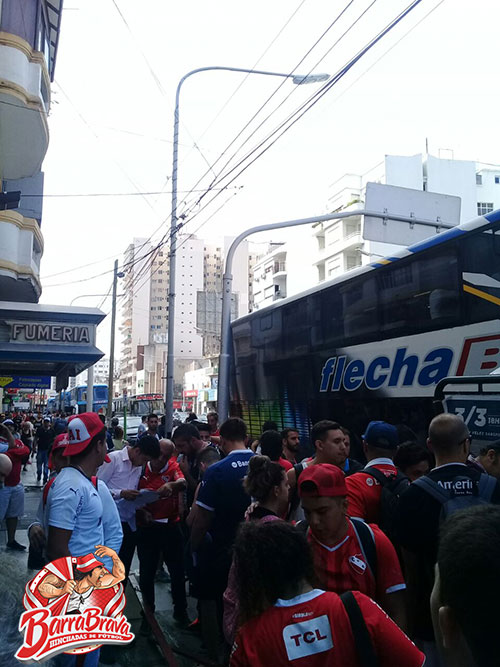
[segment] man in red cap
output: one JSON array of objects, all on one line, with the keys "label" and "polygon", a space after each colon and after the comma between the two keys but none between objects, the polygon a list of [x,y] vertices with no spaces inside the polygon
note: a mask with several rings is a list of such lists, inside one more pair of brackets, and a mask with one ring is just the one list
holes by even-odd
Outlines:
[{"label": "man in red cap", "polygon": [[317,464],[304,469],[299,479],[299,494],[308,524],[307,537],[312,549],[316,573],[321,588],[341,594],[346,591],[357,590],[373,598],[403,630],[406,624],[404,598],[405,584],[396,552],[391,542],[377,526],[369,525],[358,519],[347,518],[347,490],[344,474],[338,467],[330,464]]},{"label": "man in red cap", "polygon": [[[103,526],[105,522],[103,502],[95,478],[97,468],[107,459],[106,430],[97,413],[84,413],[73,417],[68,422],[67,444],[63,451],[63,455],[69,457],[69,465],[63,468],[52,483],[47,500],[47,523],[48,527],[47,548],[47,556],[50,561],[67,556],[80,557],[93,552],[96,544],[104,544],[104,530]],[[116,515],[116,532],[122,530]]]}]

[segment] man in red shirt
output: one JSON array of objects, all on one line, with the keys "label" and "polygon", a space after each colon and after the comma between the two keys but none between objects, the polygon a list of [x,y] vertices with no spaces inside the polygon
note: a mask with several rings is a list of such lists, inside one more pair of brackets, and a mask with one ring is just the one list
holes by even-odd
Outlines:
[{"label": "man in red shirt", "polygon": [[375,600],[403,630],[406,624],[404,598],[405,583],[394,547],[384,533],[374,525],[370,526],[359,520],[352,521],[347,517],[346,480],[343,473],[338,467],[327,464],[306,467],[299,479],[299,494],[308,524],[307,537],[312,549],[316,575],[322,589],[339,593],[354,590],[360,591]]},{"label": "man in red shirt", "polygon": [[380,503],[382,487],[379,481],[372,476],[367,469],[373,468],[379,471],[387,477],[396,476],[398,471],[393,462],[393,458],[397,450],[399,442],[397,430],[394,426],[382,421],[373,421],[369,423],[363,438],[363,449],[368,463],[364,470],[347,477],[346,481],[348,505],[348,516],[360,518],[369,523],[380,524]]},{"label": "man in red shirt", "polygon": [[161,555],[170,572],[174,610],[174,619],[179,623],[188,624],[183,555],[184,547],[182,534],[180,528],[179,503],[179,494],[186,489],[185,479],[174,454],[174,445],[170,440],[162,439],[159,443],[161,453],[159,458],[151,460],[145,467],[144,473],[139,482],[139,489],[150,489],[156,491],[160,496],[159,500],[145,506],[140,515],[141,526],[138,531],[137,546],[140,565],[140,587],[144,600],[153,612],[155,608],[154,582],[158,564]]},{"label": "man in red shirt", "polygon": [[19,439],[15,438],[7,425],[1,423],[0,428],[0,438],[7,443],[7,449],[4,454],[11,460],[12,465],[10,473],[5,476],[4,484],[0,489],[0,522],[5,519],[7,530],[7,548],[19,551],[23,551],[27,548],[20,544],[15,540],[18,518],[24,514],[24,487],[20,480],[22,464],[25,457],[29,456],[30,451],[28,447],[22,443]]}]

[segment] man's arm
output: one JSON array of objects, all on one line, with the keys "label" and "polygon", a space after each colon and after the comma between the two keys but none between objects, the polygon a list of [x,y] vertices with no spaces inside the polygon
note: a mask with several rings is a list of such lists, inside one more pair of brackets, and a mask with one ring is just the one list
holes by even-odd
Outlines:
[{"label": "man's arm", "polygon": [[11,433],[10,429],[2,424],[0,424],[0,436],[1,436],[6,440],[8,445],[8,449],[14,448],[15,446],[15,440],[12,433]]},{"label": "man's arm", "polygon": [[56,576],[51,574],[48,574],[39,585],[38,588],[39,593],[46,599],[53,599],[72,592],[76,584],[74,580],[63,581]]},{"label": "man's arm", "polygon": [[213,519],[213,512],[199,505],[198,502],[191,529],[191,551],[196,552],[201,546],[205,536],[210,529]]},{"label": "man's arm", "polygon": [[[108,463],[104,463],[98,468],[97,475],[98,479],[106,484],[114,500],[126,497],[122,495],[122,489],[114,488],[113,483],[113,476],[115,468],[115,457],[111,456],[111,461]],[[129,499],[134,499],[132,498],[126,498]]]},{"label": "man's arm", "polygon": [[99,557],[110,557],[112,560],[112,572],[103,576],[100,581],[99,588],[107,588],[111,587],[125,579],[125,568],[117,553],[111,548],[101,545],[96,545],[95,555]]},{"label": "man's arm", "polygon": [[52,526],[49,526],[47,546],[47,552],[48,560],[51,561],[61,558],[71,556],[69,549],[69,542],[73,531]]},{"label": "man's arm", "polygon": [[187,486],[185,478],[181,478],[172,482],[168,482],[161,486],[157,491],[160,497],[168,497],[175,494],[183,491]]},{"label": "man's arm", "polygon": [[180,470],[181,470],[185,478],[187,485],[189,491],[193,491],[196,487],[198,485],[198,481],[191,475],[189,467],[189,463],[187,458],[184,454],[179,463]]}]

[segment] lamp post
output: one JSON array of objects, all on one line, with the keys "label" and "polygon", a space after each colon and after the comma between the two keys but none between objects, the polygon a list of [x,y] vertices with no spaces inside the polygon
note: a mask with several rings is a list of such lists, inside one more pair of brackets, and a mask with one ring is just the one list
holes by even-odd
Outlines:
[{"label": "lamp post", "polygon": [[171,434],[173,423],[174,375],[174,363],[175,320],[176,258],[177,216],[177,191],[178,157],[179,113],[179,104],[181,87],[188,78],[197,73],[209,71],[226,71],[278,77],[291,79],[295,85],[301,85],[325,81],[329,78],[329,74],[320,74],[298,75],[268,71],[224,66],[209,66],[192,70],[183,76],[177,85],[174,118],[173,149],[171,214],[170,237],[169,270],[168,319],[167,362],[165,400],[165,432]]},{"label": "lamp post", "polygon": [[222,312],[221,323],[221,349],[219,359],[218,392],[217,410],[221,424],[229,415],[230,366],[231,320],[232,266],[234,255],[239,244],[249,236],[256,233],[278,229],[307,225],[333,220],[338,220],[361,215],[387,220],[394,220],[412,225],[418,224],[427,227],[449,229],[455,226],[451,223],[394,214],[383,212],[361,209],[359,210],[328,214],[314,217],[280,222],[262,225],[251,228],[243,232],[233,240],[226,257],[223,278]]},{"label": "lamp post", "polygon": [[117,280],[125,275],[123,272],[118,272],[118,260],[115,260],[114,265],[112,299],[112,311],[110,343],[109,373],[108,380],[108,401],[106,413],[106,418],[109,425],[111,421],[112,404],[114,389],[114,358],[115,336],[116,309],[117,293]]}]

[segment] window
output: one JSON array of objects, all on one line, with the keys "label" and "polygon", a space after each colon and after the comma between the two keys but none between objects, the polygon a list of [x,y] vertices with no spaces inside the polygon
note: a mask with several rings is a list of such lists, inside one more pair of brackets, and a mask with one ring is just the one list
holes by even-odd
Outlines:
[{"label": "window", "polygon": [[477,211],[478,215],[484,215],[491,212],[494,208],[494,204],[489,202],[488,203],[482,202],[477,202]]},{"label": "window", "polygon": [[[468,322],[478,322],[493,319],[498,319],[499,313],[498,299],[500,298],[500,228],[498,227],[494,230],[489,229],[467,237],[461,244],[465,302]],[[476,293],[472,293],[467,289],[469,285]],[[488,296],[498,302],[488,300]]]},{"label": "window", "polygon": [[458,266],[455,245],[413,259],[407,263],[399,261],[377,272],[377,280],[381,334],[385,336],[388,332],[392,335],[423,331],[450,326],[460,321],[460,304],[458,286]]},{"label": "window", "polygon": [[478,173],[476,175],[476,185],[482,185],[482,175]]},{"label": "window", "polygon": [[495,175],[495,184],[500,184],[500,175]]}]

